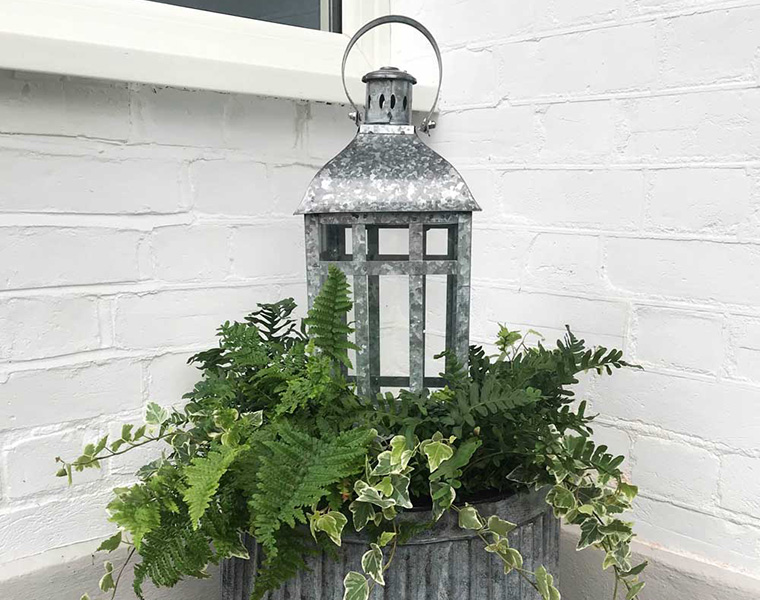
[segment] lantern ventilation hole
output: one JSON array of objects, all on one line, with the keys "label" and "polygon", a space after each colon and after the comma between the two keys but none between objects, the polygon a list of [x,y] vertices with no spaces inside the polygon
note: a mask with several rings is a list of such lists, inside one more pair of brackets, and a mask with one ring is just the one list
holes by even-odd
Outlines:
[{"label": "lantern ventilation hole", "polygon": [[379,107],[382,109],[384,106],[385,102],[385,98],[384,94],[381,94],[379,100]]},{"label": "lantern ventilation hole", "polygon": [[403,109],[406,110],[408,105],[408,100],[407,96],[404,96],[403,103]]},{"label": "lantern ventilation hole", "polygon": [[371,96],[368,95],[367,100],[367,108],[369,109],[371,106]]},{"label": "lantern ventilation hole", "polygon": [[395,96],[393,93],[391,96],[390,105],[391,109],[393,109],[395,108],[396,100]]}]

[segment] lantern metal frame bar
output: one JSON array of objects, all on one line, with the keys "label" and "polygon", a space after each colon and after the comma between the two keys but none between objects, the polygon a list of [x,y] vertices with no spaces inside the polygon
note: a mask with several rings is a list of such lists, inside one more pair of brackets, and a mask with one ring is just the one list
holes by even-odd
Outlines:
[{"label": "lantern metal frame bar", "polygon": [[[470,270],[472,217],[470,212],[434,213],[397,213],[305,214],[309,307],[313,304],[331,265],[338,267],[351,279],[354,299],[355,342],[359,349],[356,353],[356,382],[360,395],[374,395],[383,387],[408,387],[415,392],[427,387],[440,387],[444,382],[438,377],[425,377],[426,279],[428,275],[447,275],[445,346],[462,364],[466,364],[469,342]],[[380,371],[380,276],[400,275],[409,277],[409,376],[382,375]],[[386,227],[409,230],[409,255],[383,255],[379,253],[379,230]],[[447,229],[447,255],[431,255],[427,253],[427,234],[432,229]],[[345,232],[350,228],[352,238],[351,254],[346,253]],[[382,260],[383,256],[394,260]]]}]

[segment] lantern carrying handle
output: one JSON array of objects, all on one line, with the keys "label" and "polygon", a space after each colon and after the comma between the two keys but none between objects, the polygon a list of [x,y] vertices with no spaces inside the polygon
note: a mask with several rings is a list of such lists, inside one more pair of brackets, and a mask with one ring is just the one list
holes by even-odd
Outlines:
[{"label": "lantern carrying handle", "polygon": [[341,69],[341,74],[344,91],[355,112],[355,120],[358,126],[360,121],[359,110],[349,92],[345,75],[346,64],[350,52],[360,37],[372,29],[380,25],[392,23],[396,23],[408,25],[418,30],[430,43],[435,53],[438,65],[438,84],[435,96],[431,108],[419,127],[421,131],[429,133],[429,130],[435,127],[435,123],[432,118],[437,105],[442,84],[443,70],[442,58],[439,47],[429,30],[420,23],[412,18],[400,15],[387,15],[375,19],[362,26],[351,38],[344,53]]}]

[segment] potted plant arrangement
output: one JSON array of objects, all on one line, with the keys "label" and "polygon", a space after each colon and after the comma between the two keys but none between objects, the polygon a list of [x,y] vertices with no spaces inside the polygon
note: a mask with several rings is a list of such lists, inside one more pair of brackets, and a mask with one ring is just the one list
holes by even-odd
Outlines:
[{"label": "potted plant arrangement", "polygon": [[[502,327],[496,341],[497,355],[473,345],[466,368],[449,358],[441,389],[362,397],[348,376],[350,288],[344,274],[333,266],[307,317],[299,324],[293,316],[293,299],[261,305],[242,322],[226,323],[219,329],[219,345],[190,358],[203,373],[181,409],[167,410],[151,402],[143,425],[124,425],[118,440],[108,436],[86,446],[78,459],[59,459],[59,476],[66,477],[147,444],[165,443],[164,455],[139,469],[134,486],[116,489],[107,510],[119,530],[98,548],[109,553],[126,546],[126,560],[117,568],[107,560],[99,588],[114,595],[122,572],[134,562],[134,592],[142,599],[144,582],[170,587],[185,577],[207,577],[207,567],[225,560],[228,568],[244,564],[249,579],[231,586],[237,590],[253,585],[252,598],[262,598],[324,564],[342,584],[326,590],[300,587],[300,598],[411,598],[409,573],[433,580],[445,571],[447,590],[460,585],[486,590],[471,597],[495,598],[494,587],[508,585],[519,591],[509,598],[560,599],[555,578],[557,518],[581,528],[579,548],[595,547],[604,551],[604,567],[615,580],[614,598],[635,599],[645,584],[637,578],[647,564],[631,564],[632,524],[622,518],[638,491],[621,473],[622,456],[613,456],[591,440],[593,416],[586,414],[586,402],[576,403],[571,388],[580,373],[592,371],[603,374],[628,366],[619,350],[589,349],[569,331],[555,348],[526,344],[519,333]],[[547,513],[543,535],[552,550],[541,565],[519,531],[530,510]],[[465,539],[464,562],[435,553],[435,543],[449,544]],[[470,549],[478,544],[488,561],[469,574]],[[494,564],[499,565],[501,583],[495,583]]]}]

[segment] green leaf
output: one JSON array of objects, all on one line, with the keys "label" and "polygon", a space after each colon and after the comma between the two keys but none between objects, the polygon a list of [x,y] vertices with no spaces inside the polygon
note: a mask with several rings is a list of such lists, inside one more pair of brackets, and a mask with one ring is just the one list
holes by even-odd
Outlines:
[{"label": "green leaf", "polygon": [[383,575],[383,556],[382,551],[377,544],[369,544],[371,549],[362,556],[361,562],[363,570],[377,583],[384,586],[385,583]]},{"label": "green leaf", "polygon": [[618,490],[627,500],[632,501],[638,494],[638,487],[634,485],[624,482],[620,482],[618,485]]},{"label": "green leaf", "polygon": [[644,588],[646,582],[639,582],[631,586],[628,591],[626,595],[626,600],[632,600],[637,597],[638,593]]},{"label": "green leaf", "polygon": [[604,539],[604,535],[600,530],[598,523],[593,518],[589,518],[581,524],[581,535],[577,547],[578,551],[584,549]]},{"label": "green leaf", "polygon": [[68,472],[66,468],[65,467],[61,467],[56,473],[56,477],[64,477],[68,476]]},{"label": "green leaf", "polygon": [[368,523],[374,519],[375,515],[375,511],[372,505],[366,502],[354,501],[349,504],[349,510],[351,511],[353,518],[353,522],[354,528],[357,532],[362,530]]},{"label": "green leaf", "polygon": [[393,487],[390,497],[395,501],[396,505],[406,508],[413,508],[409,493],[410,479],[408,476],[404,475],[391,475],[392,489]]},{"label": "green leaf", "polygon": [[394,490],[391,478],[390,476],[386,476],[375,486],[382,494],[388,497],[392,495]]},{"label": "green leaf", "polygon": [[399,472],[404,471],[407,467],[410,460],[414,454],[412,449],[408,448],[407,441],[405,436],[396,436],[390,441],[391,451],[391,464],[399,468]]},{"label": "green leaf", "polygon": [[378,545],[381,547],[385,547],[389,542],[393,540],[396,535],[395,532],[390,532],[386,531],[381,534],[378,541]]},{"label": "green leaf", "polygon": [[209,452],[206,457],[196,457],[192,459],[191,464],[185,468],[185,477],[189,486],[183,491],[183,498],[187,504],[189,514],[192,524],[196,530],[199,526],[199,522],[209,505],[211,498],[216,492],[221,478],[226,472],[238,454],[239,450],[220,445],[219,449]]},{"label": "green leaf", "polygon": [[115,534],[104,541],[99,546],[96,551],[106,551],[110,553],[118,548],[122,541],[122,532],[120,531]]},{"label": "green leaf", "polygon": [[157,403],[151,402],[147,406],[145,422],[150,425],[161,425],[167,420],[169,416],[167,411]]},{"label": "green leaf", "polygon": [[555,485],[547,495],[546,500],[550,505],[557,509],[568,510],[575,508],[576,502],[572,492],[563,486],[559,485]]},{"label": "green leaf", "polygon": [[88,594],[86,593],[81,596],[80,600],[90,600],[90,598]]},{"label": "green leaf", "polygon": [[344,579],[344,591],[343,600],[367,600],[369,596],[369,588],[367,580],[364,576],[359,573],[354,571],[349,571]]},{"label": "green leaf", "polygon": [[377,463],[371,472],[371,475],[380,477],[391,474],[394,470],[394,466],[391,459],[392,455],[390,451],[382,451],[377,458]]},{"label": "green leaf", "polygon": [[539,592],[544,600],[560,600],[561,597],[559,592],[553,585],[553,576],[547,572],[544,566],[540,566],[535,572],[536,582]]},{"label": "green leaf", "polygon": [[431,498],[433,502],[432,512],[435,522],[442,516],[444,512],[450,508],[454,501],[456,496],[454,488],[448,483],[438,481],[430,482]]},{"label": "green leaf", "polygon": [[115,589],[115,583],[113,577],[113,566],[111,562],[107,561],[104,563],[105,573],[102,577],[99,582],[99,587],[101,591],[106,592],[110,590]]},{"label": "green leaf", "polygon": [[380,491],[370,486],[364,481],[359,480],[355,482],[354,489],[357,494],[357,501],[370,503],[382,509],[395,505],[395,501],[389,498],[385,498],[381,495]]},{"label": "green leaf", "polygon": [[432,474],[443,462],[453,456],[453,450],[449,445],[442,441],[432,441],[424,446],[423,452],[427,456],[428,460],[429,469]]},{"label": "green leaf", "polygon": [[488,518],[487,524],[488,530],[500,537],[505,537],[512,531],[516,529],[517,525],[508,521],[502,519],[495,515],[493,515]]},{"label": "green leaf", "polygon": [[471,506],[467,506],[459,510],[458,521],[459,527],[464,529],[479,530],[483,527],[483,522],[477,510]]},{"label": "green leaf", "polygon": [[337,546],[341,546],[341,537],[342,531],[347,522],[346,517],[341,513],[337,511],[331,511],[326,514],[317,516],[314,522],[314,528],[318,531],[324,531]]},{"label": "green leaf", "polygon": [[643,572],[648,565],[648,561],[643,561],[643,562],[629,570],[625,572],[619,573],[623,577],[630,577],[638,575]]}]

